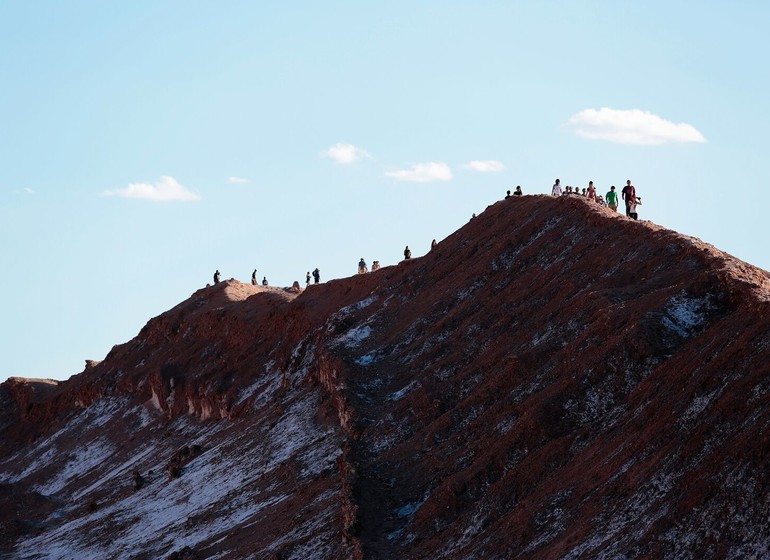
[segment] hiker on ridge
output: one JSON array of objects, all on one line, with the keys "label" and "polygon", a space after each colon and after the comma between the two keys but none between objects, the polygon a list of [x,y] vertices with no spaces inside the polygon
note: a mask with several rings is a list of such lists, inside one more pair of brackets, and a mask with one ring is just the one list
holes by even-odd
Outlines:
[{"label": "hiker on ridge", "polygon": [[560,184],[560,180],[556,179],[554,184],[552,188],[552,196],[561,196],[562,194],[562,188]]},{"label": "hiker on ridge", "polygon": [[511,198],[511,191],[509,190],[507,190],[507,195],[506,193],[505,199],[507,199]]},{"label": "hiker on ridge", "polygon": [[362,256],[358,264],[358,274],[364,274],[368,272],[368,268],[366,263]]},{"label": "hiker on ridge", "polygon": [[587,196],[589,200],[596,201],[596,191],[594,186],[593,181],[589,181],[588,191],[587,192]]},{"label": "hiker on ridge", "polygon": [[219,271],[217,269],[213,277],[214,283],[215,284],[219,283],[221,276]]},{"label": "hiker on ridge", "polygon": [[607,206],[613,211],[617,211],[618,202],[617,193],[613,184],[610,189],[610,190],[606,195]]},{"label": "hiker on ridge", "polygon": [[251,284],[253,285],[257,285],[257,280],[256,275],[257,269],[254,269],[254,270],[251,277]]},{"label": "hiker on ridge", "polygon": [[310,285],[311,275],[309,271],[306,274],[306,287],[308,287]]},{"label": "hiker on ridge", "polygon": [[317,284],[320,282],[320,272],[318,268],[315,268],[312,274],[314,278],[314,283]]},{"label": "hiker on ridge", "polygon": [[437,243],[436,239],[433,239],[431,243],[431,250],[435,249],[438,243]]},{"label": "hiker on ridge", "polygon": [[268,282],[266,278],[267,277],[263,277],[262,284],[264,286],[268,286]]},{"label": "hiker on ridge", "polygon": [[634,201],[636,197],[635,190],[634,186],[631,184],[631,180],[629,179],[626,186],[622,189],[621,194],[626,206],[626,216],[631,217],[630,212],[630,204]]},{"label": "hiker on ridge", "polygon": [[522,186],[517,186],[514,193],[515,196],[522,196],[523,194],[521,187]]},{"label": "hiker on ridge", "polygon": [[[408,246],[405,247],[404,254],[404,259],[407,260],[411,258],[411,251]],[[474,216],[475,218],[475,213]]]},{"label": "hiker on ridge", "polygon": [[373,260],[372,271],[373,272],[374,272],[380,269],[380,266],[379,261],[375,260],[374,262]]}]

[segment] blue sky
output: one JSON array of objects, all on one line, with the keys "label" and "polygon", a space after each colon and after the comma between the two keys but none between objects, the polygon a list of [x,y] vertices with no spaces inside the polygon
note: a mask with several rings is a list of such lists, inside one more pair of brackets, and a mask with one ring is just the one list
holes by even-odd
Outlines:
[{"label": "blue sky", "polygon": [[113,345],[131,340],[145,323],[208,283],[215,270],[247,282],[254,267],[274,285],[289,285],[317,266],[325,280],[354,274],[359,257],[394,265],[408,243],[417,257],[518,184],[528,193],[548,193],[556,176],[566,185],[585,186],[592,179],[602,192],[631,178],[644,202],[639,217],[700,238],[755,265],[768,269],[764,163],[770,151],[766,61],[770,5],[763,2],[399,2],[253,2],[139,1],[113,2],[74,1],[0,2],[0,256],[4,267],[0,287],[5,302],[0,337],[0,380],[10,376],[66,378],[82,370],[85,359],[102,359]]}]

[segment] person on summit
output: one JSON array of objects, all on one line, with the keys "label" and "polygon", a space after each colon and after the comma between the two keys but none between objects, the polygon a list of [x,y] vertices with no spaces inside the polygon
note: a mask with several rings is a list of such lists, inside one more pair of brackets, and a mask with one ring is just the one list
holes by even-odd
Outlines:
[{"label": "person on summit", "polygon": [[523,194],[521,187],[522,186],[517,186],[514,192],[514,195],[517,196],[522,196]]},{"label": "person on summit", "polygon": [[432,250],[436,248],[438,244],[436,240],[437,239],[433,239],[431,243],[431,250]]},{"label": "person on summit", "polygon": [[562,194],[562,188],[560,184],[560,179],[556,179],[554,184],[552,188],[552,196],[561,196]]},{"label": "person on summit", "polygon": [[408,246],[405,247],[404,254],[404,259],[407,260],[411,258],[411,251]]},{"label": "person on summit", "polygon": [[622,189],[621,194],[622,197],[625,202],[626,210],[626,216],[631,217],[631,212],[630,207],[631,203],[635,201],[636,197],[635,188],[631,183],[630,178],[627,182],[626,186]]},{"label": "person on summit", "polygon": [[594,186],[593,181],[589,181],[589,187],[588,185],[587,195],[588,199],[592,201],[596,201],[596,190]]},{"label": "person on summit", "polygon": [[316,284],[320,283],[320,272],[318,268],[315,268],[312,274],[314,278],[314,283]]},{"label": "person on summit", "polygon": [[311,275],[309,271],[306,274],[306,287],[308,287],[310,285]]},{"label": "person on summit", "polygon": [[368,272],[368,268],[366,263],[362,256],[358,264],[358,274],[364,274]]},{"label": "person on summit", "polygon": [[511,198],[512,194],[511,196],[511,191],[509,190],[507,190],[507,195],[506,193],[505,199],[507,199]]},{"label": "person on summit", "polygon": [[216,270],[213,277],[214,283],[215,284],[219,283],[221,276],[219,271],[217,270]]},{"label": "person on summit", "polygon": [[375,260],[374,262],[373,260],[372,271],[373,272],[374,272],[380,269],[380,266],[379,261]]},{"label": "person on summit", "polygon": [[609,192],[607,192],[606,197],[607,206],[613,211],[617,211],[618,202],[617,193],[614,185],[611,187]]},{"label": "person on summit", "polygon": [[254,269],[254,270],[251,277],[251,284],[253,285],[257,285],[257,280],[256,275],[257,269]]},{"label": "person on summit", "polygon": [[266,277],[263,276],[262,285],[264,286],[268,286],[268,282],[266,278]]}]

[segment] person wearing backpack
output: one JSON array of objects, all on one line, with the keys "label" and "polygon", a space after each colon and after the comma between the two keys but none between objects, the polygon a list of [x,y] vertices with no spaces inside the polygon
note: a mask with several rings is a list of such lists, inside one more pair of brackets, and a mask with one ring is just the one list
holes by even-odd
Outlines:
[{"label": "person wearing backpack", "polygon": [[622,189],[621,194],[622,197],[625,202],[626,210],[626,216],[631,217],[631,212],[630,207],[631,203],[635,201],[636,197],[635,190],[634,186],[631,184],[631,180],[629,179],[626,186]]},{"label": "person wearing backpack", "polygon": [[411,251],[407,245],[405,248],[404,252],[404,256],[405,260],[407,260],[411,258]]},{"label": "person wearing backpack", "polygon": [[362,256],[358,264],[358,274],[364,274],[368,272],[368,268],[366,263]]}]

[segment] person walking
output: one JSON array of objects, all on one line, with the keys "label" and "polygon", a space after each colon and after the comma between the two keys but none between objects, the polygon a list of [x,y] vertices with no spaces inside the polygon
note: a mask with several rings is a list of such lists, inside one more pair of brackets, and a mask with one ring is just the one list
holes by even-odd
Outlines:
[{"label": "person walking", "polygon": [[[408,246],[405,247],[404,254],[404,259],[407,260],[411,258],[411,251]],[[475,213],[474,216],[475,218]]]},{"label": "person walking", "polygon": [[617,212],[618,203],[618,199],[614,184],[607,193],[606,198],[607,206],[613,211]]},{"label": "person walking", "polygon": [[562,194],[562,188],[560,184],[560,180],[556,179],[554,184],[552,188],[552,196],[561,196]]},{"label": "person walking", "polygon": [[254,269],[254,270],[251,277],[251,284],[253,285],[257,285],[257,280],[256,275],[257,269]]},{"label": "person walking", "polygon": [[213,277],[214,283],[214,284],[218,284],[220,280],[221,276],[219,271],[217,270],[216,270]]},{"label": "person walking", "polygon": [[626,186],[622,189],[621,194],[622,197],[625,202],[626,210],[626,216],[631,217],[630,204],[635,201],[636,197],[635,188],[631,183],[630,178],[627,182]]}]

